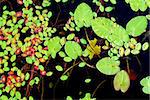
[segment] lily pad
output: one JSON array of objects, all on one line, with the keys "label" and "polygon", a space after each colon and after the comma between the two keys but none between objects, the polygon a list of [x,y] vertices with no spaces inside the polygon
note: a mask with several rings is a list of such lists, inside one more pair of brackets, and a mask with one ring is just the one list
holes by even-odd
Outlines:
[{"label": "lily pad", "polygon": [[53,37],[53,38],[49,40],[48,47],[48,51],[51,55],[53,59],[54,58],[56,57],[56,53],[60,51],[61,47],[62,47],[60,43],[60,39],[57,35],[56,37]]},{"label": "lily pad", "polygon": [[148,76],[144,78],[140,81],[141,86],[142,85],[143,86],[142,91],[146,94],[150,94],[150,76]]},{"label": "lily pad", "polygon": [[150,76],[146,76],[148,77],[143,78],[140,82],[141,85],[146,87],[150,87]]},{"label": "lily pad", "polygon": [[127,29],[128,34],[134,37],[140,36],[144,31],[145,33],[146,27],[147,29],[148,22],[145,16],[138,16],[133,18],[127,23],[126,27],[126,31]]},{"label": "lily pad", "polygon": [[113,85],[114,83],[114,89],[117,91],[121,90],[121,92],[125,93],[128,89],[130,85],[130,79],[128,73],[124,70],[122,70],[116,74],[114,78]]},{"label": "lily pad", "polygon": [[150,87],[143,87],[142,90],[145,94],[150,94]]},{"label": "lily pad", "polygon": [[111,20],[107,18],[103,17],[99,17],[95,18],[92,22],[92,28],[96,35],[102,38],[106,39],[110,42],[112,42],[119,46],[122,46],[123,44],[123,42],[128,42],[129,40],[129,36],[126,31],[123,27],[115,23]]},{"label": "lily pad", "polygon": [[101,59],[97,62],[96,67],[101,73],[102,73],[106,75],[114,75],[118,72],[120,71],[120,67],[119,66],[120,62],[118,61],[114,61],[116,60],[109,58],[111,57],[106,57]]},{"label": "lily pad", "polygon": [[85,3],[80,3],[82,4],[78,5],[74,13],[74,19],[76,24],[79,28],[84,27],[82,26],[89,27],[91,25],[91,21],[93,18],[93,14],[92,10],[89,5],[88,5]]},{"label": "lily pad", "polygon": [[77,59],[78,56],[81,56],[82,52],[82,48],[81,47],[77,42],[71,41],[67,41],[65,45],[65,51],[67,55],[73,59]]}]

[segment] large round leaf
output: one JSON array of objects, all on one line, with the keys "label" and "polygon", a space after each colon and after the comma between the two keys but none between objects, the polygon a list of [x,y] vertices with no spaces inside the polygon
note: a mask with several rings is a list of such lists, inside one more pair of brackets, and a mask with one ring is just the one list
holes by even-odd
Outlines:
[{"label": "large round leaf", "polygon": [[119,72],[115,75],[113,83],[115,91],[116,90],[117,91],[121,90],[121,92],[125,93],[128,89],[130,85],[130,79],[128,73],[124,70],[123,70]]},{"label": "large round leaf", "polygon": [[92,24],[92,28],[96,35],[102,38],[106,39],[110,42],[112,43],[112,42],[117,45],[119,46],[123,46],[123,45],[124,42],[128,42],[129,40],[129,36],[124,28],[116,23],[115,23],[111,20],[107,18],[103,17],[98,17],[94,19],[93,18]]},{"label": "large round leaf", "polygon": [[74,14],[74,18],[76,25],[80,28],[84,26],[89,27],[91,25],[91,21],[93,18],[93,14],[92,10],[89,5],[86,4],[86,3],[82,3],[79,5],[78,6],[75,11]]},{"label": "large round leaf", "polygon": [[81,56],[82,52],[81,46],[76,42],[72,41],[67,41],[65,45],[65,51],[67,55],[73,59],[77,59],[78,56]]},{"label": "large round leaf", "polygon": [[113,25],[113,21],[112,21],[107,18],[103,17],[99,17],[95,18],[92,22],[92,28],[96,35],[102,38],[105,38],[109,35],[111,35],[111,29]]},{"label": "large round leaf", "polygon": [[145,16],[138,16],[133,18],[127,23],[126,28],[126,29],[129,35],[133,35],[131,36],[136,37],[140,35],[145,31],[148,24],[148,22]]},{"label": "large round leaf", "polygon": [[115,75],[116,73],[120,71],[120,67],[119,66],[120,62],[118,61],[116,61],[110,58],[110,57],[106,57],[101,59],[97,62],[96,67],[101,73],[108,75]]}]

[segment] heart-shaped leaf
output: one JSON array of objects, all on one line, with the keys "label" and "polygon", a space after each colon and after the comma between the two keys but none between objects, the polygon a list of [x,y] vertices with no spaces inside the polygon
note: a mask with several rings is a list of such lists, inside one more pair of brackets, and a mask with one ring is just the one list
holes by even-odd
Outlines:
[{"label": "heart-shaped leaf", "polygon": [[142,91],[146,94],[150,94],[150,76],[148,76],[144,78],[140,81],[141,86],[142,85],[143,86]]},{"label": "heart-shaped leaf", "polygon": [[86,3],[82,3],[79,5],[78,6],[75,11],[74,14],[74,18],[76,25],[80,28],[84,26],[89,27],[91,25],[91,21],[93,18],[93,14],[92,10],[89,5],[86,4]]},{"label": "heart-shaped leaf", "polygon": [[128,89],[130,85],[130,79],[128,73],[124,70],[122,70],[116,74],[114,78],[113,85],[114,85],[114,89],[117,91],[121,90],[121,92],[125,93]]}]

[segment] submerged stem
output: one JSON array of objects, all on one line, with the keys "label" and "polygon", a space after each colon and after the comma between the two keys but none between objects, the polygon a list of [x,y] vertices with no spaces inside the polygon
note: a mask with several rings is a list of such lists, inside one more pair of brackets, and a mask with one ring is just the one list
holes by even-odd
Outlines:
[{"label": "submerged stem", "polygon": [[95,68],[94,66],[89,64],[81,57],[79,58],[84,62],[85,62],[88,67],[96,69]]},{"label": "submerged stem", "polygon": [[95,94],[101,85],[105,82],[107,81],[105,80],[103,80],[103,81],[99,83],[99,84],[96,88],[92,94],[92,96],[93,98]]},{"label": "submerged stem", "polygon": [[44,79],[42,77],[42,91],[41,96],[41,100],[43,100],[44,90]]},{"label": "submerged stem", "polygon": [[[75,63],[75,60],[73,64],[73,65],[66,70],[65,71],[62,75],[66,74],[67,72],[73,68],[81,62]],[[58,84],[60,79],[58,79],[54,87],[53,92],[53,99],[55,100],[55,89],[57,85]]]},{"label": "submerged stem", "polygon": [[127,66],[127,70],[129,74],[130,72],[130,71],[128,59],[126,59]]}]

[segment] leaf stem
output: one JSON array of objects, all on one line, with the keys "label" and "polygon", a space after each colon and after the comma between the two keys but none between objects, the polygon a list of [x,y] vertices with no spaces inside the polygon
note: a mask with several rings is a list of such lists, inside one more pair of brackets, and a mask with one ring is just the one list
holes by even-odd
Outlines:
[{"label": "leaf stem", "polygon": [[129,74],[130,72],[129,63],[128,59],[126,59],[127,66],[127,70]]},{"label": "leaf stem", "polygon": [[140,67],[141,67],[141,63],[138,57],[136,56],[135,56],[137,60]]},{"label": "leaf stem", "polygon": [[92,96],[93,98],[95,94],[101,85],[105,82],[107,81],[105,80],[103,80],[103,81],[99,83],[99,84],[96,88],[92,94]]},{"label": "leaf stem", "polygon": [[44,79],[42,77],[42,91],[41,96],[41,100],[43,100],[44,90]]},{"label": "leaf stem", "polygon": [[[30,94],[30,88],[29,90],[30,86],[28,82],[26,94],[27,98]],[[30,82],[32,80],[34,72],[34,68],[32,68],[30,75],[31,75],[29,81]]]},{"label": "leaf stem", "polygon": [[96,68],[94,66],[89,64],[81,57],[80,58],[81,60],[86,63],[87,66],[94,69]]},{"label": "leaf stem", "polygon": [[80,62],[77,63],[68,68],[62,75],[66,74],[67,72],[80,63]]}]

